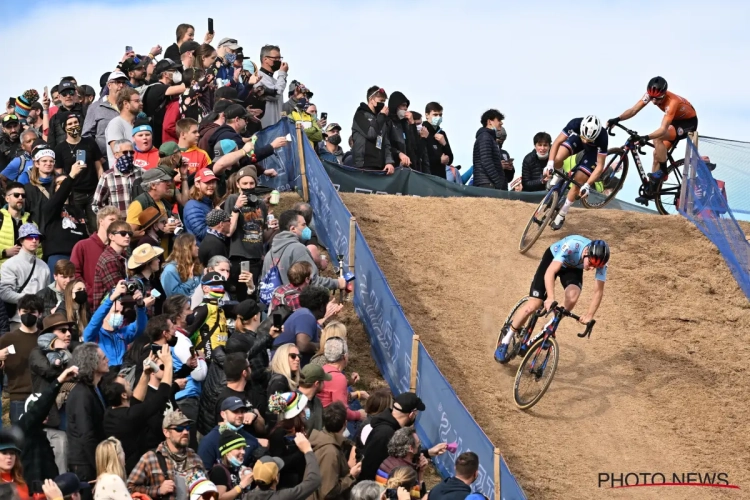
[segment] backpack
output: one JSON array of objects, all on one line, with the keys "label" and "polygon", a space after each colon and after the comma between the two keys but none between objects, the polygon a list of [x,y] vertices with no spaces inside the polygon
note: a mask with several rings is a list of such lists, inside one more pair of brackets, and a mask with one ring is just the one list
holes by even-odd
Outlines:
[{"label": "backpack", "polygon": [[267,306],[270,305],[273,296],[273,292],[279,287],[282,286],[281,274],[278,268],[278,264],[283,256],[284,251],[286,248],[283,249],[280,256],[277,260],[273,258],[273,254],[271,255],[273,264],[271,268],[267,272],[259,282],[259,293],[258,295],[260,302]]}]

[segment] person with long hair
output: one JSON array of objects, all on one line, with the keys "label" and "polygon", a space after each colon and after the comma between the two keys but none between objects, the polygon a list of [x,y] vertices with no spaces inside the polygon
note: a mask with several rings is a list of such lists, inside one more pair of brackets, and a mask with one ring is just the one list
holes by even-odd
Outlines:
[{"label": "person with long hair", "polygon": [[[394,468],[386,478],[382,478],[379,474],[375,481],[380,484],[381,479],[385,479],[384,484],[386,489],[397,489],[402,488],[409,492],[410,498],[415,499],[421,498],[427,493],[425,488],[420,487],[419,478],[415,469],[407,465],[403,465]],[[423,495],[421,490],[425,490]]]},{"label": "person with long hair", "polygon": [[[204,116],[208,115],[212,107],[205,106],[205,100],[204,95],[209,95],[213,96],[213,88],[211,84],[214,82],[215,76],[213,72],[205,72],[204,70],[196,68],[189,68],[184,71],[183,78],[185,82],[192,82],[180,96],[178,100],[178,113],[176,117],[175,123],[181,119],[187,118],[191,118],[200,123]],[[171,137],[166,134],[167,116],[165,114],[165,133],[163,137],[176,142],[177,135]]]},{"label": "person with long hair", "polygon": [[2,441],[0,441],[0,479],[5,483],[12,483],[16,488],[20,500],[29,500],[29,488],[23,476],[23,467],[20,459],[20,455],[22,451],[15,443],[10,435],[4,435]]},{"label": "person with long hair", "polygon": [[[148,316],[151,317],[161,313],[161,307],[164,300],[161,284],[157,276],[161,268],[161,257],[164,251],[161,247],[152,245],[148,243],[143,243],[136,248],[132,253],[127,263],[129,277],[138,281],[143,295],[157,298],[156,299],[153,306],[147,310]],[[156,290],[153,294],[152,290]]]},{"label": "person with long hair", "polygon": [[38,141],[31,153],[34,158],[34,164],[29,173],[28,181],[25,185],[26,198],[25,205],[25,211],[29,213],[31,220],[37,222],[40,226],[43,219],[44,208],[52,195],[55,186],[53,181],[54,177],[55,157],[55,152],[44,142]]},{"label": "person with long hair", "polygon": [[207,168],[197,170],[195,177],[195,183],[190,192],[190,199],[184,207],[183,216],[185,223],[185,228],[188,233],[195,235],[197,243],[200,244],[206,234],[207,226],[205,219],[207,214],[215,207],[219,205],[219,198],[217,192],[217,186],[218,180],[211,169]]},{"label": "person with long hair", "polygon": [[330,338],[334,337],[338,337],[347,341],[347,330],[345,325],[338,321],[333,321],[325,326],[321,332],[320,341],[320,345],[318,350],[309,363],[320,365],[321,367],[328,363],[325,358],[324,354],[326,341]]},{"label": "person with long hair", "polygon": [[200,277],[202,273],[202,266],[198,257],[198,249],[195,236],[188,233],[182,233],[175,239],[172,252],[166,262],[167,264],[162,273],[161,277],[161,281],[166,297],[176,294],[180,294],[191,296],[196,288],[200,283]]},{"label": "person with long hair", "polygon": [[269,455],[280,458],[284,463],[284,467],[280,472],[278,489],[290,488],[299,484],[304,476],[306,462],[304,455],[299,449],[293,438],[298,433],[305,434],[305,411],[308,401],[306,396],[297,392],[288,392],[282,394],[278,393],[269,395],[269,412],[277,415],[278,421],[269,434]]},{"label": "person with long hair", "polygon": [[88,294],[85,283],[82,279],[76,278],[69,282],[64,291],[64,299],[57,308],[56,312],[64,314],[67,320],[72,323],[71,328],[72,337],[71,346],[71,352],[79,342],[82,333],[88,325],[91,315],[88,303]]},{"label": "person with long hair", "polygon": [[269,396],[277,392],[282,393],[293,391],[297,389],[300,379],[300,356],[299,351],[295,344],[288,343],[279,346],[274,354],[270,367],[272,374],[270,378],[267,392]]},{"label": "person with long hair", "polygon": [[114,437],[110,437],[99,443],[96,449],[95,457],[97,476],[96,484],[93,491],[94,496],[94,500],[130,500],[131,497],[126,484],[127,477],[125,471],[125,454],[120,441]]}]

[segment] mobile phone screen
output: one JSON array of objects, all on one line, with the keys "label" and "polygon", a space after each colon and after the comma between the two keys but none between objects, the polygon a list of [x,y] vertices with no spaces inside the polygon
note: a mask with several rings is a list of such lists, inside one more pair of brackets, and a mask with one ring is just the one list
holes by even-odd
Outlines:
[{"label": "mobile phone screen", "polygon": [[281,328],[282,324],[282,318],[280,314],[273,314],[273,326],[276,328]]},{"label": "mobile phone screen", "polygon": [[321,115],[321,119],[323,120],[327,120],[327,112],[323,112]]},{"label": "mobile phone screen", "polygon": [[133,51],[133,47],[131,46],[126,46],[125,49],[126,52],[130,52]]},{"label": "mobile phone screen", "polygon": [[241,271],[244,272],[250,272],[250,262],[248,261],[242,261],[241,264]]}]

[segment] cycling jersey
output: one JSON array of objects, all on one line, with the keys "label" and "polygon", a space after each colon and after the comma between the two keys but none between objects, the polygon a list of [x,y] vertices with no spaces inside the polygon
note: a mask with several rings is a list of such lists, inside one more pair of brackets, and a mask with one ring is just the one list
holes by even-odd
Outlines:
[{"label": "cycling jersey", "polygon": [[[606,156],[608,147],[608,134],[603,131],[602,130],[593,143],[585,143],[581,141],[582,145],[582,149],[578,149],[576,152],[583,150],[587,152],[594,152],[597,154]],[[580,128],[583,118],[575,118],[568,123],[561,132],[570,139],[572,135],[580,136]]]},{"label": "cycling jersey", "polygon": [[655,99],[649,96],[646,92],[641,100],[646,104],[652,102],[667,115],[670,124],[676,120],[686,120],[694,118],[698,115],[694,108],[688,100],[669,91],[666,91],[666,96],[662,99]]},{"label": "cycling jersey", "polygon": [[[553,256],[553,261],[561,262],[564,268],[570,268],[583,269],[583,250],[592,240],[579,235],[571,235],[549,246]],[[607,269],[607,265],[596,269],[595,279],[599,281],[606,281]]]}]

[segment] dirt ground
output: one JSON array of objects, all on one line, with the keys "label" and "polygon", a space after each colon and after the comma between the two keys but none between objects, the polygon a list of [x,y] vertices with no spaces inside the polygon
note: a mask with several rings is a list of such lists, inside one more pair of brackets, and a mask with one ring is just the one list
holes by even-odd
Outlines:
[{"label": "dirt ground", "polygon": [[[564,228],[556,233],[548,229],[526,255],[518,254],[518,239],[534,207],[521,202],[471,198],[423,198],[341,194],[355,216],[406,315],[465,405],[502,453],[529,498],[675,498],[747,498],[750,487],[750,450],[748,345],[744,337],[750,328],[750,304],[733,279],[717,249],[685,219],[606,210],[572,210]],[[528,293],[530,281],[546,247],[570,233],[606,239],[613,248],[604,299],[597,315],[597,325],[589,340],[574,336],[584,328],[567,318],[557,332],[561,355],[556,376],[541,402],[526,413],[516,408],[511,389],[519,359],[505,366],[495,363],[492,354],[500,325],[515,302]],[[688,487],[633,488],[625,491],[598,486],[599,473],[660,472],[671,479],[672,473],[727,473],[729,484],[739,485],[742,490]],[[577,313],[587,309],[594,277],[587,272]]]}]

